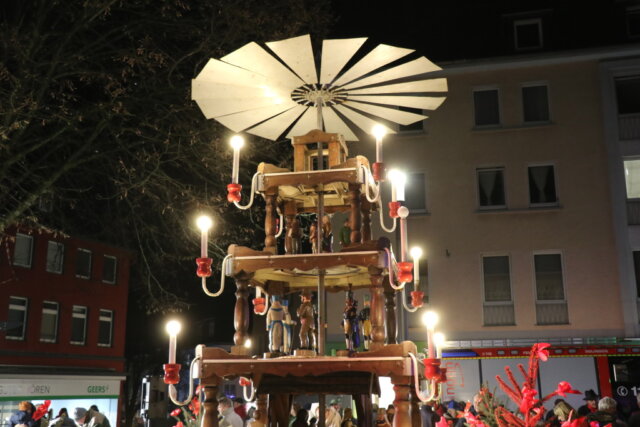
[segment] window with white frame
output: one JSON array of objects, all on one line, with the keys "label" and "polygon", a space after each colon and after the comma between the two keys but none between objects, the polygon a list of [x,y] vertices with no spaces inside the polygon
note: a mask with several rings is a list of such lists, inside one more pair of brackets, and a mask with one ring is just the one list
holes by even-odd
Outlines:
[{"label": "window with white frame", "polygon": [[102,283],[114,284],[116,283],[117,265],[117,259],[115,256],[104,255],[103,262]]},{"label": "window with white frame", "polygon": [[60,274],[63,272],[64,252],[64,244],[59,242],[53,241],[48,241],[47,251],[46,266],[46,271],[51,273]]},{"label": "window with white frame", "polygon": [[635,278],[636,288],[636,292],[637,298],[639,298],[640,300],[640,250],[636,250],[632,252],[634,268]]},{"label": "window with white frame", "polygon": [[624,169],[627,199],[640,199],[640,159],[628,159],[624,161]]},{"label": "window with white frame", "polygon": [[530,205],[547,206],[552,205],[556,205],[558,201],[556,190],[555,175],[554,165],[536,165],[528,167],[529,197]]},{"label": "window with white frame", "polygon": [[40,342],[46,342],[55,343],[57,338],[58,319],[59,311],[59,306],[57,302],[45,301],[43,303],[40,336]]},{"label": "window with white frame", "polygon": [[482,267],[484,291],[484,326],[515,325],[515,320],[514,307],[512,299],[510,275],[510,265],[509,256],[505,255],[482,256]]},{"label": "window with white frame", "polygon": [[499,93],[497,88],[479,88],[473,90],[474,120],[475,127],[492,126],[500,125],[501,121],[500,116]]},{"label": "window with white frame", "polygon": [[536,288],[536,316],[538,325],[561,324],[568,324],[568,313],[564,287],[564,283],[562,261],[562,257],[560,253],[539,253],[534,255],[535,284]]},{"label": "window with white frame", "polygon": [[407,181],[405,187],[405,200],[404,204],[408,207],[411,213],[427,213],[426,198],[426,191],[425,174],[421,172],[407,173]]},{"label": "window with white frame", "polygon": [[87,306],[78,306],[74,305],[72,310],[71,335],[70,343],[76,345],[84,345],[86,341],[87,310]]},{"label": "window with white frame", "polygon": [[491,168],[480,168],[476,169],[478,189],[478,202],[480,209],[498,209],[506,207],[506,202],[504,180],[504,168],[500,167],[495,167]]},{"label": "window with white frame", "polygon": [[514,32],[515,50],[529,50],[542,48],[543,44],[542,23],[540,18],[534,18],[530,19],[514,20]]},{"label": "window with white frame", "polygon": [[105,347],[110,347],[112,344],[113,318],[113,311],[109,310],[105,310],[101,309],[99,313],[98,343],[98,346]]},{"label": "window with white frame", "polygon": [[527,84],[522,87],[523,121],[525,123],[533,123],[548,122],[550,119],[549,105],[548,88],[547,84]]},{"label": "window with white frame", "polygon": [[615,86],[617,110],[619,115],[634,115],[640,113],[640,75],[629,75],[631,76],[617,77],[615,80]]},{"label": "window with white frame", "polygon": [[9,299],[9,305],[5,338],[12,340],[24,340],[26,331],[27,317],[28,302],[27,298],[11,296]]},{"label": "window with white frame", "polygon": [[76,267],[76,277],[85,279],[89,279],[91,276],[92,256],[92,252],[89,250],[81,248],[78,248],[77,252]]},{"label": "window with white frame", "polygon": [[18,233],[16,234],[13,258],[13,265],[23,267],[30,268],[32,263],[33,245],[33,236],[25,235],[27,234]]}]

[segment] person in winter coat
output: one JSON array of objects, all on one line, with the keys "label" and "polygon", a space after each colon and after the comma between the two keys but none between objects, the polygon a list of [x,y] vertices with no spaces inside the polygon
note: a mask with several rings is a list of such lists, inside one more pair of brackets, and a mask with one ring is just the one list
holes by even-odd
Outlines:
[{"label": "person in winter coat", "polygon": [[87,409],[80,407],[76,407],[74,413],[74,419],[78,426],[83,427],[111,427],[109,421],[104,414],[101,413],[96,410],[92,409],[87,410]]},{"label": "person in winter coat", "polygon": [[604,397],[598,401],[598,410],[586,416],[590,426],[595,424],[592,423],[597,423],[601,427],[609,425],[613,427],[625,427],[628,425],[617,417],[617,403],[612,397]]},{"label": "person in winter coat", "polygon": [[18,425],[23,426],[33,427],[35,425],[36,421],[32,419],[33,405],[28,401],[23,401],[18,404],[18,412],[12,415],[10,419],[10,427],[14,427]]},{"label": "person in winter coat", "polygon": [[76,423],[69,417],[68,412],[66,408],[61,408],[56,418],[51,421],[49,425],[51,427],[76,427]]}]

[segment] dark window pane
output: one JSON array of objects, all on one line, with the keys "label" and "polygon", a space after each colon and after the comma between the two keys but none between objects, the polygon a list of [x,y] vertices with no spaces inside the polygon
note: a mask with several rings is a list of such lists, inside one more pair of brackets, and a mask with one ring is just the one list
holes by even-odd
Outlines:
[{"label": "dark window pane", "polygon": [[509,256],[489,256],[483,258],[484,291],[486,302],[511,301],[510,285]]},{"label": "dark window pane", "polygon": [[75,344],[85,344],[86,326],[86,319],[87,311],[86,307],[74,306],[73,308],[71,338],[71,342]]},{"label": "dark window pane", "polygon": [[522,49],[537,48],[541,47],[540,27],[539,22],[533,22],[529,23],[516,23],[515,29],[516,33],[516,49]]},{"label": "dark window pane", "polygon": [[557,198],[555,184],[554,170],[553,166],[537,166],[533,167],[529,167],[528,172],[529,183],[530,201],[531,204],[544,204],[557,203]]},{"label": "dark window pane", "polygon": [[496,125],[500,123],[499,110],[498,91],[494,89],[492,90],[474,91],[474,98],[475,124],[477,126],[492,125]]},{"label": "dark window pane", "polygon": [[627,13],[627,27],[628,35],[632,37],[640,36],[640,11],[636,10],[635,11],[631,11]]},{"label": "dark window pane", "polygon": [[540,254],[534,256],[537,298],[539,300],[564,300],[564,296],[562,270],[561,254]]},{"label": "dark window pane", "polygon": [[90,278],[91,274],[91,252],[86,250],[79,249],[77,252],[76,269],[76,276],[84,278]]},{"label": "dark window pane", "polygon": [[64,246],[62,243],[51,241],[49,241],[47,251],[46,270],[49,272],[58,274],[62,273],[63,264],[64,256]]},{"label": "dark window pane", "polygon": [[640,113],[640,76],[635,76],[631,77],[619,78],[615,81],[618,112],[618,114],[627,114]]},{"label": "dark window pane", "polygon": [[116,278],[117,258],[110,256],[103,256],[103,270],[102,281],[106,283],[116,283]]},{"label": "dark window pane", "polygon": [[23,267],[31,267],[32,257],[33,238],[30,236],[17,233],[16,238],[14,250],[13,263],[15,265]]},{"label": "dark window pane", "polygon": [[425,183],[424,173],[409,173],[407,179],[407,183],[405,187],[405,205],[412,211],[417,212],[422,211],[422,212],[426,211],[426,206]]},{"label": "dark window pane", "polygon": [[101,310],[100,315],[98,335],[98,344],[101,346],[111,346],[111,341],[113,314],[111,311]]},{"label": "dark window pane", "polygon": [[640,251],[633,251],[633,257],[635,276],[637,295],[640,299]]},{"label": "dark window pane", "polygon": [[524,122],[534,122],[549,121],[549,111],[547,86],[522,87]]},{"label": "dark window pane", "polygon": [[6,337],[10,338],[23,339],[25,330],[26,318],[27,300],[22,298],[9,297],[9,307],[7,319],[6,333]]},{"label": "dark window pane", "polygon": [[505,206],[506,202],[505,199],[503,170],[478,170],[478,180],[479,202],[481,207],[493,207]]}]

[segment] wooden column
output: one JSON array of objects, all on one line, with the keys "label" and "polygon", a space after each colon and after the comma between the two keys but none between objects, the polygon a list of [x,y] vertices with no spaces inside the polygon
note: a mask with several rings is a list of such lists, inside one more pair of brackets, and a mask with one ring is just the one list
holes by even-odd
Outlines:
[{"label": "wooden column", "polygon": [[231,347],[231,353],[237,355],[243,355],[248,354],[248,349],[244,347],[245,342],[248,337],[249,317],[249,306],[248,301],[249,289],[248,285],[253,275],[242,272],[239,275],[235,276],[236,290],[235,294],[236,298],[234,313],[234,326],[235,330],[234,337],[234,341],[235,345]]},{"label": "wooden column", "polygon": [[383,285],[385,301],[385,320],[386,342],[388,344],[397,344],[397,336],[396,313],[395,292],[391,286],[389,285],[388,276],[386,276],[383,281]]},{"label": "wooden column", "polygon": [[275,192],[270,192],[265,195],[265,246],[264,250],[275,254],[277,253],[275,233],[276,235],[276,216],[277,218],[276,201],[277,197]]},{"label": "wooden column", "polygon": [[283,393],[269,394],[269,425],[272,427],[288,427],[291,402],[290,395]]},{"label": "wooden column", "polygon": [[359,395],[352,395],[353,400],[354,399],[358,416],[357,418],[358,422],[358,427],[373,427],[374,424],[373,419],[373,411],[371,399],[371,395],[367,394],[361,394]]},{"label": "wooden column", "polygon": [[297,212],[295,202],[286,202],[283,208],[286,222],[285,235],[285,252],[288,254],[296,254],[300,253],[300,240],[301,236],[299,222],[296,216]]},{"label": "wooden column", "polygon": [[360,197],[360,184],[349,184],[350,215],[350,224],[351,232],[350,236],[351,244],[356,244],[360,243],[362,239],[361,226]]},{"label": "wooden column", "polygon": [[217,409],[218,403],[217,399],[218,389],[217,385],[206,385],[203,390],[204,392],[204,399],[202,405],[204,409],[202,423],[202,427],[218,427],[218,411]]},{"label": "wooden column", "polygon": [[411,393],[411,421],[412,427],[422,427],[422,421],[420,409],[420,405],[421,403],[413,388],[413,385],[410,385]]},{"label": "wooden column", "polygon": [[384,307],[382,282],[383,278],[382,273],[382,269],[375,267],[369,267],[370,278],[372,285],[370,289],[371,297],[370,314],[370,318],[372,325],[372,340],[370,350],[376,350],[384,346],[385,338],[385,312]]},{"label": "wooden column", "polygon": [[395,413],[393,423],[393,427],[412,427],[412,410],[410,385],[411,377],[406,377],[392,377],[391,380],[394,385],[395,399],[393,403],[395,408]]},{"label": "wooden column", "polygon": [[371,234],[371,204],[367,201],[366,195],[362,194],[361,197],[361,209],[362,227],[361,225],[362,241],[364,242],[368,241],[372,239]]}]

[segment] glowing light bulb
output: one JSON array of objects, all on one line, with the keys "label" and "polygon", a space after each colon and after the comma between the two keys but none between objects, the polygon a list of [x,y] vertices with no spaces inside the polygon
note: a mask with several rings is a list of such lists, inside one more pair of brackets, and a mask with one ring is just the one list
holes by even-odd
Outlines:
[{"label": "glowing light bulb", "polygon": [[176,364],[176,354],[177,340],[177,336],[181,330],[181,323],[176,320],[172,320],[166,323],[165,329],[169,335],[169,351],[168,364]]},{"label": "glowing light bulb", "polygon": [[417,260],[421,258],[423,254],[423,252],[421,248],[417,246],[415,246],[410,249],[410,253],[411,257],[415,260]]},{"label": "glowing light bulb", "polygon": [[196,223],[199,229],[204,232],[208,231],[211,227],[212,225],[212,221],[210,217],[205,215],[204,215],[197,217]]},{"label": "glowing light bulb", "polygon": [[437,313],[433,311],[428,311],[423,314],[422,319],[423,324],[429,329],[434,329],[437,324],[439,320],[439,317]]},{"label": "glowing light bulb", "polygon": [[384,126],[380,124],[375,124],[371,131],[374,136],[376,140],[376,163],[383,163],[382,141],[383,137],[387,134],[387,130]]},{"label": "glowing light bulb", "polygon": [[232,183],[237,184],[239,177],[239,162],[240,150],[244,145],[245,142],[243,137],[239,135],[234,135],[230,140],[230,145],[232,146],[233,150],[232,174],[231,179]]},{"label": "glowing light bulb", "polygon": [[212,222],[211,218],[205,215],[203,215],[197,218],[196,223],[198,227],[201,231],[201,258],[208,258],[208,230],[212,227]]},{"label": "glowing light bulb", "polygon": [[235,150],[239,150],[244,147],[245,142],[243,137],[239,135],[233,135],[235,136],[231,137],[230,142],[231,147]]},{"label": "glowing light bulb", "polygon": [[405,173],[399,170],[395,169],[391,169],[387,174],[387,178],[391,181],[392,191],[391,198],[393,202],[398,201],[404,201],[405,191],[404,193],[407,177]]}]

